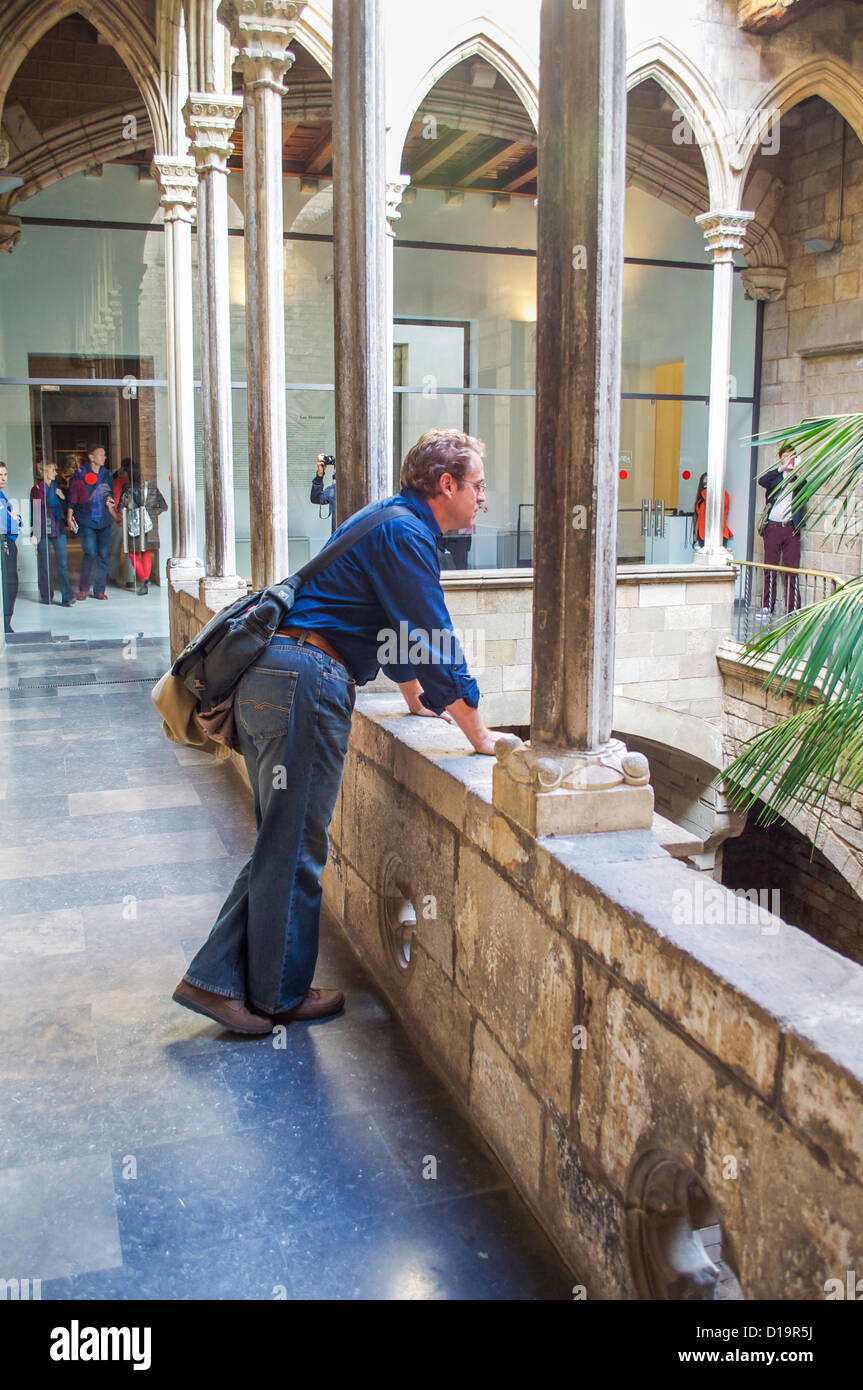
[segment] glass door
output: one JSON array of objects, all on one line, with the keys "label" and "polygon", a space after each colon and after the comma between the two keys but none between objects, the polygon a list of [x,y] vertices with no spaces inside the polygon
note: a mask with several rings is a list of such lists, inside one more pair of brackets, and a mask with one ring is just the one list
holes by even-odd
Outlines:
[{"label": "glass door", "polygon": [[[692,507],[698,471],[702,464],[706,442],[706,407],[670,398],[670,391],[666,397],[625,397],[621,403],[621,437],[619,467],[618,557],[619,563],[668,564],[688,563],[692,558]],[[673,385],[676,379],[673,372],[662,378],[662,385]],[[658,385],[664,368],[656,367]]]}]

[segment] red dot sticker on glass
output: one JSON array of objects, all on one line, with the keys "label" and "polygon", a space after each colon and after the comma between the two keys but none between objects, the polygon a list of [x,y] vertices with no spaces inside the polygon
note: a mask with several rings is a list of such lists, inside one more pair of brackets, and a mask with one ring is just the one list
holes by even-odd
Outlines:
[{"label": "red dot sticker on glass", "polygon": [[626,480],[628,477],[628,470],[624,469],[621,469],[619,474],[620,480]]},{"label": "red dot sticker on glass", "polygon": [[95,485],[98,480],[98,476],[94,473],[90,472],[85,475],[85,482],[89,485]]},{"label": "red dot sticker on glass", "polygon": [[689,469],[683,470],[682,475],[683,480],[687,481],[691,478],[691,473]]}]

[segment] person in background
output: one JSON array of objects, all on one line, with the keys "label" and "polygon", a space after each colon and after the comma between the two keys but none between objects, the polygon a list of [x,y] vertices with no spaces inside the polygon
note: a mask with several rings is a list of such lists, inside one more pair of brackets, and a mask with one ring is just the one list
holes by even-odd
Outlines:
[{"label": "person in background", "polygon": [[83,554],[77,599],[86,600],[92,581],[94,598],[106,600],[107,569],[112,525],[117,515],[113,497],[113,478],[105,463],[105,451],[101,446],[89,451],[87,465],[76,470],[70,482],[69,496],[79,528]]},{"label": "person in background", "polygon": [[11,621],[18,592],[18,563],[17,544],[22,518],[14,509],[6,493],[8,482],[7,463],[0,461],[0,558],[2,565],[3,611],[5,632],[12,633]]},{"label": "person in background", "polygon": [[[697,488],[694,506],[694,534],[693,545],[703,549],[705,542],[706,495],[707,491],[707,476],[706,472],[701,475]],[[729,542],[733,539],[733,534],[728,525],[728,517],[730,502],[729,494],[726,490],[724,497],[723,524],[723,543],[726,548],[730,548]]]},{"label": "person in background", "polygon": [[159,545],[157,517],[168,509],[168,505],[156,484],[144,482],[126,485],[120,500],[120,508],[126,515],[126,534],[128,555],[138,580],[137,594],[142,595],[148,594],[154,551]]},{"label": "person in background", "polygon": [[[317,458],[316,474],[312,481],[310,496],[310,501],[320,507],[328,506],[331,525],[331,534],[335,529],[335,456],[320,453]],[[331,485],[325,486],[326,467],[333,467],[333,480]]]},{"label": "person in background", "polygon": [[[780,448],[778,464],[764,473],[758,480],[760,486],[765,489],[766,504],[771,504],[767,523],[763,533],[765,565],[799,569],[801,555],[801,533],[805,525],[805,508],[800,499],[800,483],[796,485],[780,499],[779,495],[797,462],[795,451],[789,443]],[[767,615],[774,611],[777,594],[777,569],[768,567],[765,571],[762,614]],[[801,608],[800,587],[795,574],[786,574],[786,613]]]},{"label": "person in background", "polygon": [[50,460],[37,465],[40,475],[30,492],[31,543],[37,548],[37,573],[41,604],[50,604],[53,600],[54,583],[51,564],[51,552],[52,548],[61,591],[62,606],[71,607],[76,601],[68,573],[65,522],[71,518],[71,509],[63,489],[58,485],[56,465]]},{"label": "person in background", "polygon": [[112,529],[108,561],[108,576],[110,581],[119,587],[135,588],[135,578],[133,569],[124,550],[123,541],[122,519],[119,514],[120,500],[124,491],[132,481],[133,472],[137,470],[131,458],[126,457],[121,460],[120,466],[113,474],[113,499],[118,512],[115,524]]}]

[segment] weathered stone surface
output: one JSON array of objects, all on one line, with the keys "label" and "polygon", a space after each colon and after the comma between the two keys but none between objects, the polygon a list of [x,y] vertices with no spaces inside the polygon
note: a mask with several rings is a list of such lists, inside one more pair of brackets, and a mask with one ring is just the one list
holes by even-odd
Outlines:
[{"label": "weathered stone surface", "polygon": [[551,1214],[551,1232],[559,1249],[563,1251],[577,1279],[585,1287],[588,1299],[633,1299],[636,1295],[627,1261],[624,1226],[625,1215],[622,1203],[597,1176],[594,1166],[588,1167],[578,1146],[572,1142],[564,1127],[547,1109],[544,1114],[544,1134],[541,1208],[543,1212]]},{"label": "weathered stone surface", "polygon": [[826,1278],[841,1276],[863,1258],[863,1204],[860,1187],[818,1161],[803,1136],[792,1130],[745,1088],[725,1079],[703,1056],[601,972],[585,964],[583,1000],[590,1016],[588,1045],[582,1053],[577,1115],[581,1143],[621,1194],[638,1156],[656,1148],[669,1150],[694,1169],[713,1198],[736,1253],[746,1298],[821,1299]]},{"label": "weathered stone surface", "polygon": [[396,987],[401,987],[401,993],[389,996],[399,1013],[412,1028],[416,1021],[426,1055],[434,1059],[436,1068],[455,1089],[462,1099],[467,1099],[469,1089],[472,1013],[470,1005],[454,983],[419,945],[412,953],[410,969],[395,977]]},{"label": "weathered stone surface", "polygon": [[[834,1161],[859,1181],[863,1181],[863,1086],[850,1077],[846,1068],[839,1065],[798,1038],[789,1038],[783,1067],[780,1105],[787,1117]],[[856,1008],[850,1018],[836,1019],[837,1026],[853,1030],[859,1052],[863,1033],[863,1009]]]},{"label": "weathered stone surface", "polygon": [[345,920],[344,899],[344,882],[341,858],[338,851],[331,843],[330,853],[323,873],[321,877],[321,883],[324,900],[330,912],[340,921]]},{"label": "weathered stone surface", "polygon": [[522,1190],[530,1199],[537,1200],[540,1190],[542,1135],[542,1105],[517,1072],[513,1063],[482,1022],[478,1020],[474,1033],[470,1085],[470,1106],[482,1131]]},{"label": "weathered stone surface", "polygon": [[[343,823],[342,856],[355,868],[362,867],[363,878],[381,892],[386,862],[394,853],[402,861],[409,882],[411,899],[417,912],[418,928],[425,948],[447,974],[452,975],[452,936],[454,916],[455,840],[449,825],[426,809],[421,803],[364,759],[356,759],[346,794],[355,810]],[[423,917],[423,901],[434,898],[435,917]]]},{"label": "weathered stone surface", "polygon": [[[389,993],[392,987],[391,977],[396,968],[393,959],[386,951],[381,930],[381,919],[382,907],[379,895],[356,871],[349,863],[342,861],[342,872],[344,887],[344,915],[341,920],[347,935],[384,990]],[[325,905],[332,910],[330,903],[325,894]]]},{"label": "weathered stone surface", "polygon": [[506,1049],[532,1075],[537,1092],[565,1112],[568,1108],[571,1079],[572,1028],[574,1023],[576,979],[574,956],[567,942],[548,925],[523,897],[510,888],[472,849],[462,849],[457,897],[456,978],[460,988]]},{"label": "weathered stone surface", "polygon": [[[777,947],[775,936],[761,936],[759,926],[707,926],[673,919],[675,891],[689,892],[695,905],[699,880],[693,872],[673,862],[630,862],[622,875],[620,864],[599,865],[589,871],[583,865],[586,892],[571,886],[567,901],[569,926],[573,933],[630,986],[639,990],[677,1026],[682,1028],[726,1066],[740,1075],[766,1099],[773,1093],[779,1052],[779,1020],[753,1000],[747,988],[745,960],[755,974],[759,967],[766,986],[785,947]],[[729,950],[710,955],[710,936],[715,932]],[[702,953],[712,959],[710,965],[700,959]],[[768,996],[776,1001],[775,988]]]}]

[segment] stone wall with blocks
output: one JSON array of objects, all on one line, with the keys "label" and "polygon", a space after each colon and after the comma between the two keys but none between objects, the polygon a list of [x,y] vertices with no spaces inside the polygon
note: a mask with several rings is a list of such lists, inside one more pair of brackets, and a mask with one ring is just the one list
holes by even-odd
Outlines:
[{"label": "stone wall with blocks", "polygon": [[[467,753],[457,729],[408,716],[392,695],[359,696],[344,783],[331,830],[333,847],[324,878],[325,901],[425,1056],[466,1108],[591,1299],[653,1297],[664,1276],[651,1267],[645,1229],[657,1218],[643,1179],[645,1165],[677,1166],[700,1198],[681,1219],[723,1228],[722,1269],[701,1271],[708,1281],[738,1278],[746,1299],[822,1299],[825,1282],[863,1264],[863,969],[765,912],[749,922],[739,898],[667,856],[651,830],[535,840],[516,829],[491,803],[492,759]],[[703,925],[706,892],[717,894],[725,925]],[[684,1271],[664,1297],[692,1297]]]},{"label": "stone wall with blocks", "polygon": [[[635,565],[618,567],[615,660],[615,698],[627,702],[615,711],[615,726],[627,731],[634,713],[633,732],[665,742],[662,722],[648,712],[659,705],[672,717],[680,713],[719,726],[722,709],[722,680],[715,661],[716,646],[731,632],[734,595],[734,570]],[[530,721],[532,602],[532,573],[528,570],[474,572],[442,578],[446,602],[472,671],[477,674],[486,721],[492,726],[526,726]],[[392,684],[383,676],[366,689],[391,693]],[[702,742],[708,735],[704,729],[696,734]],[[632,712],[630,703],[638,702],[642,709]]]},{"label": "stone wall with blocks", "polygon": [[[725,682],[725,711],[723,719],[723,754],[725,766],[736,756],[746,742],[792,712],[793,681],[784,695],[777,695],[762,688],[769,664],[762,662],[748,666],[740,660],[741,647],[729,641],[719,648],[718,658]],[[863,794],[858,792],[846,801],[833,794],[827,798],[823,817],[817,809],[808,812],[790,811],[786,818],[789,824],[814,845],[835,868],[859,900],[863,897]],[[860,931],[863,932],[863,901],[859,908]]]}]

